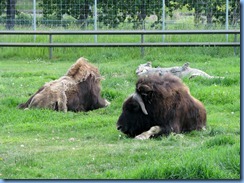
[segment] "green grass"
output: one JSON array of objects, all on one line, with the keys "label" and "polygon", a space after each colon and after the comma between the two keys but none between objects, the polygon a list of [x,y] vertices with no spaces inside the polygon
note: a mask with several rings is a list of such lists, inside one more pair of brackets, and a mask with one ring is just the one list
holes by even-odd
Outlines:
[{"label": "green grass", "polygon": [[[5,179],[148,179],[240,179],[240,56],[233,56],[233,48],[209,48],[146,48],[144,59],[140,55],[140,48],[60,48],[54,49],[54,59],[48,60],[48,48],[0,48],[0,125],[1,129],[0,138],[0,178]],[[160,66],[164,67],[182,65],[186,62],[190,62],[191,67],[201,69],[211,75],[224,76],[224,80],[196,78],[191,80],[184,79],[185,83],[190,87],[191,94],[203,102],[207,110],[207,130],[198,132],[194,131],[186,134],[171,134],[167,137],[163,137],[142,141],[131,139],[117,131],[115,124],[121,112],[122,104],[126,98],[134,91],[136,79],[135,70],[138,65],[151,60],[154,67]],[[112,103],[109,107],[87,112],[74,113],[70,112],[64,113],[47,110],[20,110],[16,108],[18,104],[24,102],[46,82],[56,79],[65,74],[67,70],[81,55],[87,58],[97,67],[105,78],[102,82],[102,95]]]}]

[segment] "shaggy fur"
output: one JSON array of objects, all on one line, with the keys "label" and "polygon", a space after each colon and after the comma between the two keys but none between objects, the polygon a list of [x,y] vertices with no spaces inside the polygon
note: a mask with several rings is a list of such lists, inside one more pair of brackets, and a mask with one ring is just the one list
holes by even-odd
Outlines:
[{"label": "shaggy fur", "polygon": [[158,74],[151,75],[144,75],[139,78],[136,84],[136,93],[140,95],[145,105],[148,115],[144,114],[138,102],[131,96],[124,102],[122,112],[117,122],[117,129],[131,137],[135,137],[139,139],[146,139],[152,137],[156,137],[163,134],[167,135],[172,132],[179,133],[195,130],[200,130],[206,126],[206,111],[202,103],[191,95],[187,86],[177,77],[170,74],[166,74],[160,77]]},{"label": "shaggy fur", "polygon": [[33,95],[30,98],[27,102],[19,105],[18,107],[22,109],[29,108],[46,108],[59,111],[72,111],[76,112],[83,111],[87,111],[95,109],[109,105],[109,102],[104,99],[100,97],[100,83],[101,77],[99,72],[97,68],[86,61],[88,60],[82,57],[76,61],[76,63],[71,66],[66,75],[56,80],[47,83],[43,86]]},{"label": "shaggy fur", "polygon": [[224,79],[224,77],[215,76],[211,76],[205,72],[201,70],[193,68],[190,67],[188,62],[186,63],[182,66],[178,66],[166,68],[156,67],[158,68],[153,68],[151,62],[148,62],[144,64],[140,64],[136,70],[136,74],[139,75],[145,75],[154,74],[156,73],[162,76],[163,75],[167,73],[170,73],[180,78],[187,77],[190,79],[195,77],[199,76],[210,79],[215,78]]}]

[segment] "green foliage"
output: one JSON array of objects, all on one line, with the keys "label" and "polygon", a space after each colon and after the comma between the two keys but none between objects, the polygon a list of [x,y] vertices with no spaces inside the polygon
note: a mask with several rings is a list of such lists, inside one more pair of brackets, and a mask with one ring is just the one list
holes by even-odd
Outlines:
[{"label": "green foliage", "polygon": [[52,19],[56,20],[61,21],[62,17],[66,14],[71,16],[78,21],[81,25],[84,24],[90,14],[91,16],[92,14],[90,7],[93,5],[94,1],[90,0],[72,0],[66,1],[68,0],[56,0],[52,1],[48,0],[43,0],[43,1],[39,3],[39,5],[43,10],[43,16],[44,20],[48,20]]},{"label": "green foliage", "polygon": [[[200,24],[203,19],[202,15],[206,16],[206,21],[208,26],[211,26],[213,22],[214,23],[218,23],[225,24],[226,20],[226,1],[224,0],[209,0],[202,2],[204,1],[197,0],[197,1],[193,3],[189,3],[188,1],[178,1],[178,4],[180,4],[182,8],[182,6],[186,6],[188,10],[195,10],[194,19],[195,25],[196,25]],[[237,17],[239,16],[237,12],[240,12],[240,6],[239,1],[230,1],[229,6],[229,12],[228,16],[230,17],[229,19],[232,23],[230,24],[235,25],[236,25],[238,21],[239,21]]]},{"label": "green foliage", "polygon": [[[121,28],[125,22],[130,29],[162,29],[162,23],[166,23],[176,20],[177,25],[175,27],[179,26],[178,29],[189,29],[189,24],[186,22],[182,23],[182,21],[189,21],[200,29],[204,26],[204,29],[210,29],[224,25],[226,20],[226,1],[224,0],[191,1],[185,0],[165,0],[165,7],[163,7],[162,0],[156,0],[152,1],[148,0],[138,0],[134,1],[128,0],[99,0],[97,3],[97,15],[99,27],[103,29],[108,28]],[[94,21],[94,0],[37,0],[37,10],[42,12],[42,16],[37,16],[37,25],[48,26],[46,27],[61,26],[65,28],[70,26],[89,29],[89,25],[94,27],[93,23]],[[31,13],[27,13],[24,11],[33,9],[31,1],[26,0],[22,1],[11,0],[14,6],[7,6],[7,0],[0,0],[0,22],[8,25],[9,28],[13,28],[15,19],[16,25],[21,25],[30,26],[33,20]],[[229,15],[228,13],[229,24],[233,27],[240,25],[240,1],[231,0],[229,3]],[[162,10],[165,9],[166,20],[163,22],[162,17]],[[175,17],[180,12],[187,15],[182,18]],[[167,24],[167,29],[171,29],[171,23]],[[155,14],[154,18],[150,17]],[[6,16],[4,12],[7,12]]]},{"label": "green foliage", "polygon": [[[157,19],[152,23],[151,27],[155,27],[162,24],[162,13],[163,5],[161,0],[155,0],[152,2],[149,0],[139,0],[135,1],[127,0],[100,0],[97,2],[98,14],[98,20],[106,26],[110,28],[114,28],[118,27],[120,23],[126,22],[133,23],[133,28],[138,29],[138,28],[143,29],[145,28],[145,23],[144,21],[146,17],[150,17],[150,15],[156,15]],[[192,2],[179,0],[175,1],[167,0],[165,2],[165,7],[166,15],[172,18],[175,11],[180,10],[186,9],[190,11],[194,11],[194,22],[196,26],[199,26],[204,20],[203,16],[206,16],[206,21],[208,26],[210,26],[214,23],[224,24],[226,20],[225,17],[225,0],[216,0],[212,1],[208,0],[203,3],[202,1]],[[90,8],[95,5],[93,0],[65,0],[60,1],[54,0],[44,0],[39,4],[42,9],[43,7],[44,20],[51,19],[54,15],[56,18],[56,20],[61,20],[63,15],[67,14],[75,18],[82,24],[86,22],[89,16],[94,17]],[[237,25],[239,19],[240,5],[238,1],[232,1],[229,5],[229,18],[232,25]]]},{"label": "green foliage", "polygon": [[0,0],[0,15],[2,15],[5,9],[7,4],[5,0]]}]

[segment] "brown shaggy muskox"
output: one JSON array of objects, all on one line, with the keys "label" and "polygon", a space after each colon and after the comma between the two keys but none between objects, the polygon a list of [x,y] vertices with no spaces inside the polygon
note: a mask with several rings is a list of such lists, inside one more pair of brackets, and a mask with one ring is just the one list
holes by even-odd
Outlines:
[{"label": "brown shaggy muskox", "polygon": [[72,111],[76,112],[83,111],[87,111],[97,109],[109,105],[109,102],[100,96],[100,81],[102,78],[97,68],[89,63],[85,58],[81,57],[71,66],[66,75],[56,80],[47,83],[38,90],[35,94],[31,96],[27,102],[19,105],[18,107],[22,109],[29,108],[45,108],[63,112]]},{"label": "brown shaggy muskox", "polygon": [[144,75],[139,78],[136,84],[136,92],[124,102],[122,112],[117,122],[117,129],[130,137],[134,137],[138,139],[146,139],[163,135],[167,135],[172,132],[176,133],[180,133],[203,129],[206,125],[206,110],[202,103],[191,95],[188,88],[181,80],[181,79],[171,74],[165,74],[163,77],[156,74],[152,74],[150,75]]}]

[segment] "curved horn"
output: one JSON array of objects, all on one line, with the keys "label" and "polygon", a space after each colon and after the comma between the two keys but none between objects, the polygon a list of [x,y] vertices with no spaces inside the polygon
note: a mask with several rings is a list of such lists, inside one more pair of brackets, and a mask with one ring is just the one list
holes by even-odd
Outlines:
[{"label": "curved horn", "polygon": [[134,93],[132,96],[132,98],[138,102],[142,110],[145,115],[148,115],[147,110],[146,111],[145,105],[141,97],[138,93]]}]

